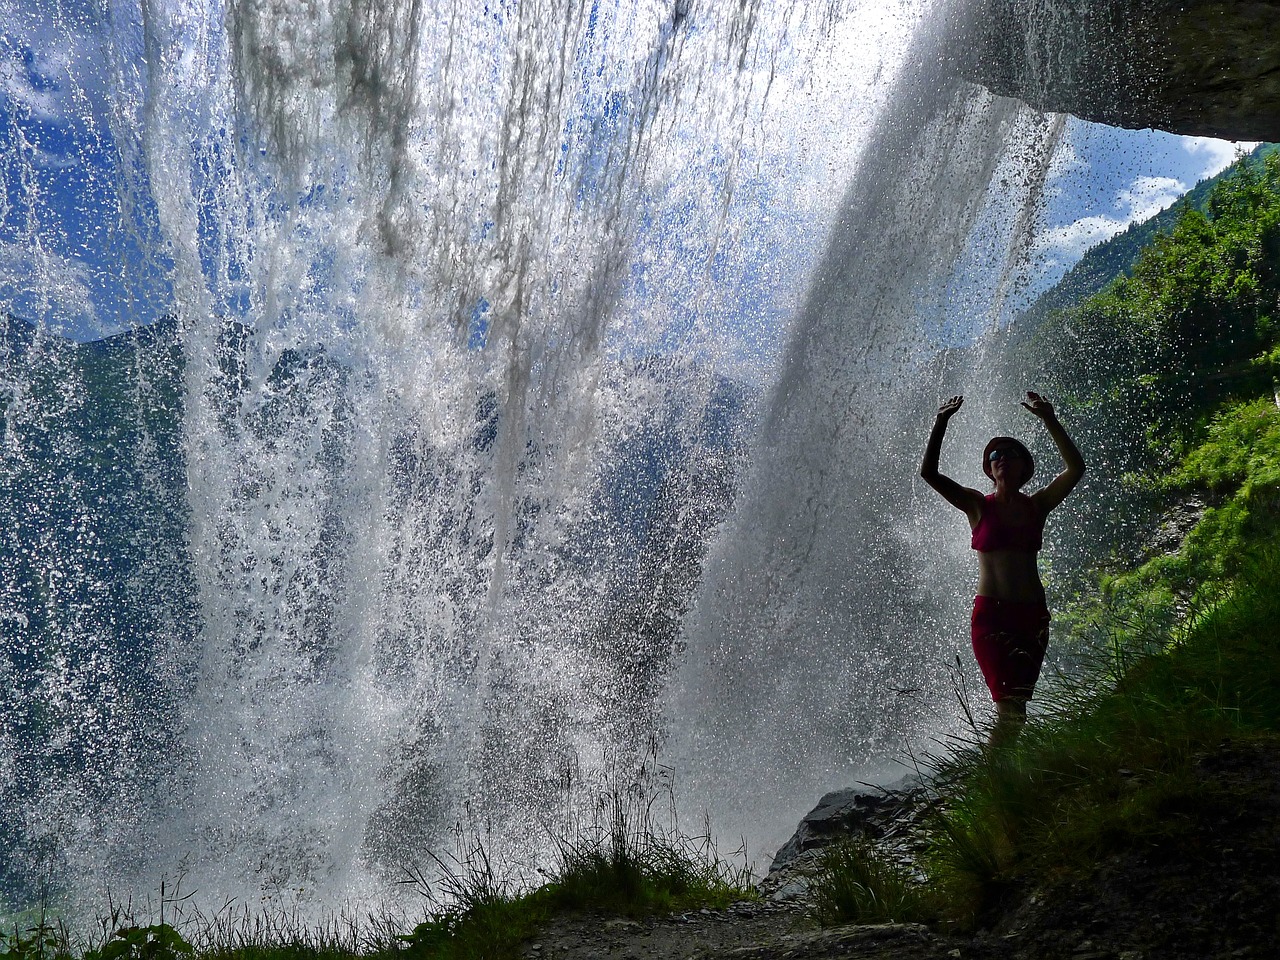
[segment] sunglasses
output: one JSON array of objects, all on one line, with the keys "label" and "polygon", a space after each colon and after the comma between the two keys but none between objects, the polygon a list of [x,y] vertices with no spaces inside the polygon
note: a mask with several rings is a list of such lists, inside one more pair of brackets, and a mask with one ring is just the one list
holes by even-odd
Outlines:
[{"label": "sunglasses", "polygon": [[1021,459],[1024,455],[1016,448],[1010,447],[994,449],[989,455],[988,460],[992,463],[1002,459]]}]

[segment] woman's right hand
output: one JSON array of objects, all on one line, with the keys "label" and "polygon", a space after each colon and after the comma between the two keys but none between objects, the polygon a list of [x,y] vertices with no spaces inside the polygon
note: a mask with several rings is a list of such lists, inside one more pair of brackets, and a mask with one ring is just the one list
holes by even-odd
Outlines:
[{"label": "woman's right hand", "polygon": [[963,402],[963,397],[958,395],[950,398],[945,401],[939,406],[936,417],[937,420],[944,423],[950,419],[960,408]]}]

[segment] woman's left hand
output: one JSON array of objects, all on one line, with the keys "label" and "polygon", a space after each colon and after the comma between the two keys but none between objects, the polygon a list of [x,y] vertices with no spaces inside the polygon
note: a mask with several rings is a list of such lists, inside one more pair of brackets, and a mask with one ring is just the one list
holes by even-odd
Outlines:
[{"label": "woman's left hand", "polygon": [[1029,390],[1026,395],[1028,399],[1021,402],[1021,405],[1035,415],[1043,420],[1052,418],[1055,416],[1052,404],[1040,395]]}]

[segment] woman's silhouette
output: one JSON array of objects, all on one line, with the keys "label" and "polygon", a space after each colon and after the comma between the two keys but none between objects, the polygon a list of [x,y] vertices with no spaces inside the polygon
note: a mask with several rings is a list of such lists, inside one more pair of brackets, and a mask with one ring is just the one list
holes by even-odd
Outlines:
[{"label": "woman's silhouette", "polygon": [[956,395],[940,405],[924,454],[919,475],[951,504],[966,513],[972,529],[972,546],[979,554],[979,577],[972,617],[972,647],[997,708],[997,721],[990,738],[993,745],[1017,735],[1025,718],[1027,701],[1031,698],[1047,646],[1049,615],[1037,564],[1045,518],[1061,502],[1084,475],[1085,464],[1081,454],[1056,417],[1051,403],[1032,391],[1021,405],[1043,421],[1066,466],[1044,489],[1028,496],[1020,490],[1033,476],[1034,464],[1027,447],[1012,437],[994,437],[985,448],[981,467],[994,484],[994,492],[985,495],[938,472],[941,444],[950,418],[960,409],[964,399]]}]

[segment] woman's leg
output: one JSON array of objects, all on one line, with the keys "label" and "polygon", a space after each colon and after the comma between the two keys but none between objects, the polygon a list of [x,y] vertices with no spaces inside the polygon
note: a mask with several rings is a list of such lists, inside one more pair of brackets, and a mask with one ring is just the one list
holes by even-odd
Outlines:
[{"label": "woman's leg", "polygon": [[1025,724],[1027,709],[1027,700],[1020,698],[1010,697],[995,701],[996,718],[989,735],[988,746],[992,749],[1012,744],[1017,738]]}]

